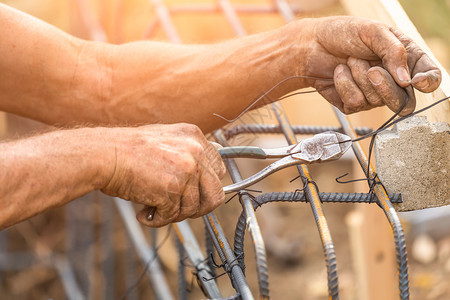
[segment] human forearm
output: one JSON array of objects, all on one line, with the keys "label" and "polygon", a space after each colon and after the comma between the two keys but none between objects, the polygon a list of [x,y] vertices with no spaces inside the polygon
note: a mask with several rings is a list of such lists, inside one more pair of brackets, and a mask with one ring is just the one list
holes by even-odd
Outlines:
[{"label": "human forearm", "polygon": [[[111,123],[130,122],[134,123],[157,122],[167,123],[184,122],[197,124],[205,133],[224,124],[223,120],[212,115],[216,113],[229,118],[234,118],[258,97],[285,78],[302,73],[300,62],[306,51],[308,34],[294,30],[302,26],[286,26],[273,31],[212,45],[174,45],[150,42],[138,42],[117,46],[112,53],[111,60],[112,73],[110,99],[105,102],[105,110]],[[261,101],[267,103],[290,91],[306,86],[306,80],[294,79],[276,89]]]},{"label": "human forearm", "polygon": [[[72,37],[51,26],[0,4],[0,53],[0,109],[51,124],[70,126],[78,124],[113,125],[125,125],[186,122],[199,125],[205,133],[224,124],[222,119],[215,117],[214,113],[233,119],[259,96],[287,78],[298,75],[311,77],[292,79],[284,82],[258,103],[272,102],[285,93],[308,86],[314,87],[331,103],[347,114],[385,105],[396,112],[406,99],[410,99],[402,114],[414,111],[415,101],[411,86],[423,92],[431,92],[439,86],[441,78],[440,71],[427,55],[410,39],[397,30],[371,20],[348,17],[336,17],[300,20],[271,31],[212,45],[180,45],[143,41],[120,45],[113,45],[83,41]],[[403,89],[408,88],[408,97]]]},{"label": "human forearm", "polygon": [[2,172],[0,174],[0,228],[4,228],[25,219],[51,208],[60,206],[91,191],[102,188],[108,181],[114,167],[114,145],[108,151],[108,141],[103,138],[102,129],[96,128],[57,131],[22,140],[4,143],[0,144],[0,159]]},{"label": "human forearm", "polygon": [[[0,51],[1,55],[0,64],[0,110],[17,114],[51,124],[71,125],[90,122],[99,118],[103,83],[100,68],[104,66],[103,58],[95,54],[96,43],[83,41],[75,38],[48,24],[0,3]],[[79,120],[75,120],[78,114],[83,117]]]},{"label": "human forearm", "polygon": [[[0,144],[0,230],[54,207],[60,206],[93,190],[100,190],[108,195],[136,202],[146,206],[136,215],[139,221],[148,226],[162,226],[172,222],[178,222],[190,217],[198,217],[208,213],[222,203],[224,196],[220,180],[225,174],[225,167],[219,154],[214,146],[208,142],[198,127],[190,124],[176,124],[172,125],[152,125],[139,127],[85,128],[57,131],[17,141]],[[148,207],[158,207],[153,221],[147,220]]]},{"label": "human forearm", "polygon": [[[3,58],[0,63],[0,109],[51,124],[70,126],[78,124],[121,125],[187,122],[197,124],[206,132],[223,125],[223,121],[212,114],[216,113],[231,118],[237,115],[250,103],[282,79],[296,74],[306,44],[301,39],[307,36],[304,32],[298,32],[288,26],[269,32],[211,45],[181,45],[144,41],[118,45],[90,42],[74,38],[50,25],[0,4],[0,48]],[[293,89],[293,81],[284,85],[268,96],[273,98]]]}]

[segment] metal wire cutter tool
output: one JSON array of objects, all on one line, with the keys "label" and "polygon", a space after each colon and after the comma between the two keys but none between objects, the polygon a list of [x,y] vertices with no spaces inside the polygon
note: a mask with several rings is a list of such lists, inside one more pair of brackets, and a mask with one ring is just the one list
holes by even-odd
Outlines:
[{"label": "metal wire cutter tool", "polygon": [[[352,142],[350,136],[336,132],[325,132],[316,135],[310,138],[305,139],[294,145],[279,148],[269,149],[264,149],[253,146],[242,146],[226,147],[218,149],[220,154],[223,159],[232,158],[253,158],[258,159],[281,158],[257,173],[244,180],[225,187],[223,189],[225,193],[235,192],[246,188],[258,182],[277,171],[293,165],[317,163],[336,160],[340,158],[351,146]],[[151,222],[156,211],[156,207],[152,207],[147,218]]]},{"label": "metal wire cutter tool", "polygon": [[223,189],[225,193],[235,192],[246,188],[260,181],[271,174],[277,171],[293,165],[317,163],[336,160],[340,158],[352,145],[351,137],[337,132],[325,132],[316,135],[310,138],[305,139],[294,145],[279,148],[269,149],[264,149],[252,146],[239,146],[222,148],[218,150],[222,158],[254,158],[258,159],[277,158],[281,158],[257,173],[244,180],[225,187]]}]

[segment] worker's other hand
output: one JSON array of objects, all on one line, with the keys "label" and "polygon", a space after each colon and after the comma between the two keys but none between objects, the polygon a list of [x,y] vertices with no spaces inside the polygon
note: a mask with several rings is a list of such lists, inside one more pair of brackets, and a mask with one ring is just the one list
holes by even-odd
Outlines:
[{"label": "worker's other hand", "polygon": [[[177,124],[173,125],[153,125],[134,128],[118,128],[108,129],[107,136],[115,141],[115,166],[111,172],[111,179],[102,190],[106,194],[146,205],[136,216],[139,222],[147,226],[160,227],[172,222],[178,222],[188,218],[195,218],[209,213],[222,203],[225,197],[220,180],[224,176],[226,171],[220,155],[214,146],[208,142],[198,127],[188,124]],[[152,221],[146,220],[151,206],[156,207],[156,212]]]},{"label": "worker's other hand", "polygon": [[370,109],[379,106],[386,105],[393,111],[399,110],[404,101],[408,99],[406,107],[402,110],[401,115],[405,115],[413,112],[415,108],[415,99],[412,87],[427,93],[437,89],[441,81],[441,72],[431,59],[408,37],[401,32],[384,24],[366,19],[351,17],[330,17],[326,18],[308,20],[311,24],[311,36],[305,62],[299,70],[300,74],[322,78],[326,80],[311,80],[310,84],[317,89],[332,104],[347,114]]}]

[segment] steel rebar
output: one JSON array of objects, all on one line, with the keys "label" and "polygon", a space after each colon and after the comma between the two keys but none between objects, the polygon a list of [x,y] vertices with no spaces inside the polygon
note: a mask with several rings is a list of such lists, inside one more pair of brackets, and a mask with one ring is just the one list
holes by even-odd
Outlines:
[{"label": "steel rebar", "polygon": [[[320,198],[322,202],[337,203],[377,203],[377,198],[374,194],[368,193],[320,193]],[[267,193],[259,195],[252,200],[253,205],[255,210],[259,207],[267,203],[276,202],[307,202],[304,192],[274,192],[272,193]],[[244,246],[245,220],[245,214],[242,212],[238,219],[235,234],[234,247],[235,255],[239,257],[244,255],[243,244]],[[389,197],[393,203],[402,203],[402,198],[401,194],[390,194]],[[242,265],[245,266],[242,261]]]},{"label": "steel rebar", "polygon": [[[406,244],[402,225],[398,216],[384,188],[381,184],[375,184],[373,189],[378,198],[379,204],[386,216],[392,228],[394,234],[399,282],[400,299],[405,300],[409,299],[409,285],[408,272],[407,259]],[[370,178],[374,178],[376,173],[373,168],[369,163],[366,155],[359,142],[353,142],[352,147],[356,157],[365,174],[368,172]],[[348,135],[353,139],[355,139],[356,135],[350,123],[345,115],[335,108],[334,109],[335,113],[345,132]]]},{"label": "steel rebar", "polygon": [[[306,165],[299,165],[297,168],[303,180],[305,196],[309,203],[313,212],[314,217],[320,236],[323,248],[327,268],[328,280],[328,293],[330,298],[334,300],[339,299],[338,279],[336,257],[333,243],[326,219],[324,215],[320,199],[316,185],[313,182]],[[290,145],[297,143],[295,135],[287,118],[281,113],[280,108],[281,105],[271,104],[276,117],[280,124],[287,140]]]},{"label": "steel rebar", "polygon": [[[184,250],[194,266],[196,270],[198,278],[210,278],[212,273],[211,274],[210,268],[206,261],[206,260],[201,251],[197,241],[190,227],[188,222],[186,220],[173,224],[173,225],[178,238],[183,246]],[[205,290],[209,297],[216,298],[222,298],[221,294],[215,280],[201,281],[203,286]]]},{"label": "steel rebar", "polygon": [[[266,252],[264,242],[259,225],[258,225],[251,200],[251,198],[246,195],[241,195],[241,202],[246,218],[246,225],[248,228],[254,247],[256,259],[257,272],[260,295],[262,299],[269,299],[269,286],[267,265]],[[224,161],[226,165],[233,182],[237,182],[242,181],[242,178],[234,159],[225,159]],[[221,145],[225,147],[229,145],[221,130],[217,130],[212,134]],[[239,259],[239,263],[243,265],[243,258]]]},{"label": "steel rebar", "polygon": [[[283,133],[282,129],[280,125],[264,124],[244,124],[235,126],[229,129],[223,130],[223,134],[227,140],[231,138],[240,134],[268,134]],[[295,134],[299,134],[310,135],[317,134],[328,131],[334,131],[343,133],[343,129],[338,126],[299,126],[293,125],[292,128]],[[354,129],[358,135],[362,135],[369,134],[373,129],[366,127],[358,127]]]},{"label": "steel rebar", "polygon": [[202,218],[207,226],[208,232],[212,237],[215,237],[213,241],[220,258],[222,260],[225,269],[231,280],[233,286],[240,295],[243,300],[247,300],[254,299],[247,282],[244,274],[241,269],[236,257],[230,246],[228,242],[217,218],[213,211]]},{"label": "steel rebar", "polygon": [[177,275],[178,281],[177,279],[178,285],[178,296],[180,300],[188,300],[188,293],[187,288],[186,273],[185,275],[186,270],[185,263],[184,265],[183,261],[185,258],[185,252],[182,244],[177,236],[175,234],[174,238],[177,251],[178,255],[178,262],[179,260],[178,266]]}]

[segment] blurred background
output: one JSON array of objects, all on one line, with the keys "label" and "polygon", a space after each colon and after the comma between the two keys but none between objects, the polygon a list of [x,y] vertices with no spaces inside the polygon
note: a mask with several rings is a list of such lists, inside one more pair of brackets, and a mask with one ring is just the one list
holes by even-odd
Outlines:
[{"label": "blurred background", "polygon": [[[118,299],[138,280],[142,267],[111,199],[99,193],[92,193],[62,208],[56,209],[0,232],[0,299],[67,299],[61,279],[61,271],[49,257],[68,257],[81,290],[87,299]],[[127,0],[10,0],[1,2],[28,13],[80,38],[98,40],[117,44],[144,39],[169,41],[158,21],[155,8],[163,2],[170,8],[173,21],[183,43],[212,43],[234,38],[236,34],[214,1],[208,0]],[[327,299],[326,271],[319,237],[309,206],[305,204],[280,204],[261,208],[257,213],[267,248],[271,293],[272,299]],[[407,236],[409,256],[411,299],[450,299],[450,220],[448,207],[418,212],[401,214]],[[369,229],[371,239],[379,246],[376,251],[377,263],[389,267],[378,275],[389,280],[396,276],[392,235],[384,216],[376,205],[323,204],[337,253],[341,299],[359,299],[358,268],[354,263],[349,230],[350,214],[357,209],[369,210],[376,228]],[[450,68],[449,48],[450,44],[450,0],[401,0],[401,4],[437,58],[446,69]],[[327,102],[314,93],[290,98],[282,102],[291,124],[337,126],[338,122]],[[311,167],[312,176],[323,192],[368,192],[367,185],[362,183],[342,185],[335,182],[335,178],[347,172],[355,179],[364,176],[351,155],[331,164]],[[289,0],[298,18],[348,14],[349,1],[327,0]],[[282,26],[285,22],[278,13],[269,11],[256,13],[244,12],[238,15],[248,34],[259,32]],[[1,133],[4,138],[16,138],[44,129],[44,125],[12,115],[5,115]],[[288,182],[296,176],[295,170],[283,170],[254,188],[266,191],[293,191],[300,187],[300,181]],[[173,239],[169,238],[158,252],[172,288],[176,290],[176,271],[178,260]],[[216,211],[230,241],[241,209],[238,201],[233,200]],[[376,128],[392,114],[386,109],[380,108],[374,111],[361,113],[351,117],[354,126],[367,126]],[[270,135],[248,135],[235,138],[231,144],[255,144],[267,147],[276,147],[285,144],[284,138]],[[276,119],[268,108],[250,112],[235,123],[251,123],[276,124]],[[253,250],[247,237],[246,252],[247,274],[252,289],[257,292]],[[149,280],[145,277],[136,289],[128,295],[128,299],[154,299]],[[264,162],[241,161],[238,162],[245,178],[266,166]],[[145,229],[150,241],[157,242],[163,239],[167,228],[157,230]],[[268,6],[273,2],[261,0],[230,1],[242,8],[260,4]],[[203,242],[203,226],[201,220],[190,221],[199,240]],[[189,299],[201,299],[203,295],[193,279]],[[226,295],[234,294],[225,276],[218,280]],[[398,294],[394,285],[391,294],[393,300]]]}]

